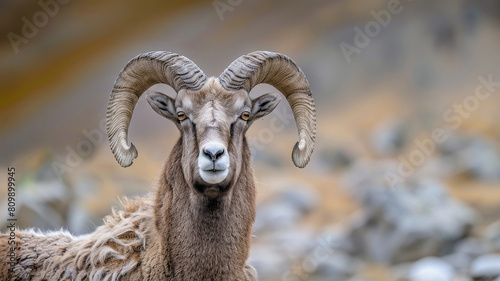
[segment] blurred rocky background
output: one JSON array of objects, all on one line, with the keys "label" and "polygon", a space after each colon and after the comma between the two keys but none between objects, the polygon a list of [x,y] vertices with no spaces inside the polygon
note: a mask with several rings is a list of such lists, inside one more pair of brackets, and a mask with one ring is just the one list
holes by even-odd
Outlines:
[{"label": "blurred rocky background", "polygon": [[[16,167],[17,199],[17,217],[22,228],[34,227],[43,230],[67,229],[76,235],[92,232],[116,204],[119,196],[144,194],[155,184],[160,168],[179,134],[173,125],[153,112],[142,97],[136,107],[130,129],[130,137],[141,153],[132,166],[124,170],[114,160],[108,148],[103,124],[108,96],[117,75],[128,60],[140,53],[153,50],[173,51],[191,58],[209,75],[217,75],[236,57],[255,50],[277,51],[290,55],[307,74],[317,105],[318,132],[316,149],[309,167],[298,171],[289,159],[296,138],[295,124],[285,101],[273,113],[255,124],[248,134],[259,184],[258,205],[250,263],[258,269],[260,280],[407,281],[500,281],[500,125],[500,3],[494,0],[389,1],[284,1],[245,0],[187,1],[2,0],[0,12],[1,97],[0,102],[0,184],[0,226],[5,230],[7,214],[6,187],[8,166]],[[274,88],[262,84],[250,93],[255,97]],[[172,89],[162,85],[153,87],[172,95]]]}]

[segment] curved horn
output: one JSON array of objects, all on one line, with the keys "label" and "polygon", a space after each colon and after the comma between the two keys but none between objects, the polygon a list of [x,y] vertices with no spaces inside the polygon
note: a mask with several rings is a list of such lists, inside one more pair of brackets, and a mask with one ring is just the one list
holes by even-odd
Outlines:
[{"label": "curved horn", "polygon": [[298,130],[299,140],[295,145],[293,149],[292,156],[293,161],[296,166],[302,168],[306,166],[309,161],[314,148],[316,129],[316,116],[314,100],[311,93],[309,84],[303,72],[295,63],[292,59],[285,55],[278,53],[262,51],[257,51],[240,57],[233,61],[219,77],[220,84],[227,90],[238,90],[243,89],[249,93],[254,86],[261,83],[266,83],[271,85],[278,89],[286,98],[292,109]]},{"label": "curved horn", "polygon": [[206,81],[206,76],[192,61],[185,57],[171,52],[160,52],[151,52],[139,55],[129,61],[120,73],[115,83],[108,102],[106,121],[108,137],[111,149],[117,161],[121,166],[126,167],[130,166],[138,154],[137,150],[133,144],[128,145],[128,129],[134,108],[140,96],[150,87],[156,84],[163,83],[169,85],[177,92],[182,89],[197,90],[201,88]]}]

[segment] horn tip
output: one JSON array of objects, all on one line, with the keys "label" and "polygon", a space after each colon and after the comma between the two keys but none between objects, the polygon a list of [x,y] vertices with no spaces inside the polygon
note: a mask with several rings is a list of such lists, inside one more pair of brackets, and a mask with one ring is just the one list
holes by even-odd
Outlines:
[{"label": "horn tip", "polygon": [[132,143],[131,143],[129,148],[123,153],[119,154],[116,155],[116,159],[119,164],[123,167],[125,168],[130,166],[133,164],[133,160],[138,157],[138,152],[134,144]]},{"label": "horn tip", "polygon": [[301,168],[302,168],[306,167],[310,159],[310,157],[312,153],[312,147],[311,149],[307,149],[306,145],[305,140],[301,139],[300,141],[295,144],[293,149],[292,156],[292,160],[296,167]]}]

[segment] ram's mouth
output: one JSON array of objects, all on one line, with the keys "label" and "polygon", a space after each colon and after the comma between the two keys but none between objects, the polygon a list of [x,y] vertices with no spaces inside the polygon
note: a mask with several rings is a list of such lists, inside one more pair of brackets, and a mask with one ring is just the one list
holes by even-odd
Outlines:
[{"label": "ram's mouth", "polygon": [[210,169],[200,169],[206,172],[210,172],[215,173],[227,170],[228,169],[218,169],[214,167]]},{"label": "ram's mouth", "polygon": [[209,184],[216,184],[220,183],[226,179],[229,172],[229,169],[220,169],[212,168],[210,169],[199,169],[200,176],[203,180]]}]

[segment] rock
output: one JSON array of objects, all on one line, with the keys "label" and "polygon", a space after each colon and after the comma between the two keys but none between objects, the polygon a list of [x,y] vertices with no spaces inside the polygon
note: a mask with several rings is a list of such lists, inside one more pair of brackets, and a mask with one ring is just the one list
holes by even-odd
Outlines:
[{"label": "rock", "polygon": [[472,279],[467,275],[461,274],[457,274],[453,279],[452,281],[472,281]]},{"label": "rock", "polygon": [[303,216],[314,209],[318,204],[318,200],[317,195],[312,188],[307,188],[296,186],[293,186],[284,188],[270,200],[261,205],[257,209],[256,220],[253,229],[256,234],[266,230],[280,229],[289,226],[296,224]]},{"label": "rock", "polygon": [[[337,252],[329,248],[328,241],[316,237],[312,230],[302,227],[291,227],[268,233],[254,237],[253,244],[251,251],[250,264],[255,266],[259,273],[259,280],[277,280],[281,279],[288,280],[294,280],[299,277],[303,279],[311,275],[316,269],[320,263],[327,259],[340,259],[341,251]],[[346,253],[346,259],[351,258]],[[340,263],[341,259],[335,262]]]},{"label": "rock", "polygon": [[355,276],[351,278],[346,281],[373,281],[375,280],[371,279],[365,277]]},{"label": "rock", "polygon": [[256,218],[253,228],[254,233],[261,233],[264,231],[270,231],[278,229],[287,227],[292,225],[297,224],[301,217],[301,213],[299,209],[295,208],[293,205],[280,203],[281,204],[267,204],[263,206],[259,206],[257,209]]},{"label": "rock", "polygon": [[408,131],[405,124],[399,120],[394,119],[392,120],[386,121],[376,127],[372,134],[372,144],[373,148],[378,154],[383,155],[392,155],[398,152],[405,146],[407,139],[408,135]]},{"label": "rock", "polygon": [[484,278],[482,279],[488,278],[492,279],[500,276],[500,254],[490,254],[484,255],[479,257],[474,260],[470,268],[470,275],[474,278]]},{"label": "rock", "polygon": [[489,253],[491,249],[487,245],[482,239],[476,238],[467,238],[457,243],[453,251],[453,253],[442,257],[443,259],[449,263],[459,272],[468,273],[471,264],[473,260],[482,255]]},{"label": "rock", "polygon": [[400,263],[390,268],[390,273],[393,280],[397,280],[399,281],[401,280],[408,281],[408,276],[410,269],[412,265],[411,263]]},{"label": "rock", "polygon": [[416,172],[416,176],[420,175],[429,176],[440,178],[450,178],[454,176],[458,173],[457,170],[455,160],[451,157],[445,157],[435,154],[437,155],[432,155],[427,158],[425,162],[420,169]]},{"label": "rock", "polygon": [[362,210],[350,219],[350,236],[357,252],[361,255],[378,262],[390,264],[414,260],[428,256],[439,256],[450,253],[457,242],[464,238],[477,220],[477,216],[473,210],[451,197],[442,183],[433,179],[421,179],[409,178],[404,182],[395,187],[390,186],[384,179],[384,173],[393,166],[378,162],[370,166],[365,166],[352,172],[351,177],[356,177],[356,180],[348,180],[349,189],[359,201],[362,206]]},{"label": "rock", "polygon": [[456,246],[454,250],[454,252],[464,254],[474,259],[482,255],[489,253],[491,249],[489,249],[489,248],[483,240],[478,238],[468,238],[459,242]]},{"label": "rock", "polygon": [[443,259],[444,260],[454,267],[457,272],[468,272],[468,270],[473,259],[469,256],[463,253],[455,253],[447,255],[446,255],[442,257]]},{"label": "rock", "polygon": [[250,263],[255,266],[259,273],[259,280],[345,280],[350,277],[354,276],[362,264],[360,260],[341,250],[341,246],[336,243],[343,241],[344,233],[341,231],[335,231],[330,230],[326,233],[319,236],[315,235],[313,231],[306,228],[293,226],[273,232],[269,232],[255,237],[252,243],[253,245],[251,250]]},{"label": "rock", "polygon": [[411,281],[450,281],[454,280],[455,272],[454,268],[442,259],[434,257],[426,257],[412,264],[408,274],[408,279]]},{"label": "rock", "polygon": [[476,178],[482,180],[488,181],[500,179],[500,159],[497,147],[489,140],[481,139],[476,139],[470,143],[470,144],[465,150],[460,152],[459,155],[463,158],[465,165],[466,169]]},{"label": "rock", "polygon": [[259,280],[271,280],[274,278],[279,277],[287,271],[289,267],[289,264],[286,258],[272,248],[261,245],[262,246],[252,246],[250,255],[249,260],[249,264],[255,267],[258,273]]},{"label": "rock", "polygon": [[291,262],[296,261],[300,259],[306,255],[306,253],[313,249],[317,246],[318,242],[315,238],[313,231],[303,227],[294,226],[296,227],[285,228],[278,231],[274,232],[267,236],[266,242],[269,248],[273,248],[277,252]]},{"label": "rock", "polygon": [[278,195],[277,202],[281,201],[286,204],[289,204],[298,209],[304,214],[309,212],[313,210],[317,207],[318,203],[318,197],[313,188],[312,187],[308,187],[290,186],[292,187],[287,187]]},{"label": "rock", "polygon": [[339,170],[347,168],[353,164],[356,159],[356,155],[350,150],[346,148],[342,147],[331,147],[325,150],[320,153],[320,156],[322,160],[323,165],[327,165],[334,170]]},{"label": "rock", "polygon": [[470,135],[456,134],[452,134],[448,139],[439,146],[442,155],[442,162],[450,164],[449,168],[453,171],[453,174],[466,174],[476,179],[487,181],[496,180],[500,179],[500,151],[494,142],[484,137]]},{"label": "rock", "polygon": [[485,232],[485,238],[491,245],[494,251],[495,250],[500,250],[500,220],[499,220],[489,226],[488,227]]},{"label": "rock", "polygon": [[355,247],[352,243],[352,241],[349,236],[348,230],[344,228],[339,226],[331,227],[324,230],[323,234],[321,234],[317,240],[320,241],[319,243],[330,249],[334,251],[341,251],[353,255],[355,254]]},{"label": "rock", "polygon": [[311,258],[315,255],[313,255],[303,261],[304,267],[308,262],[311,264],[310,277],[305,280],[317,281],[328,280],[337,281],[343,281],[355,275],[359,270],[362,265],[361,261],[358,260],[340,251],[335,251],[329,255],[324,258]]}]

